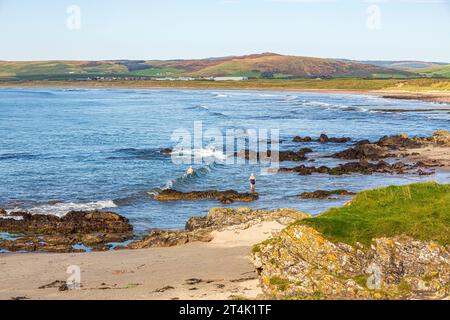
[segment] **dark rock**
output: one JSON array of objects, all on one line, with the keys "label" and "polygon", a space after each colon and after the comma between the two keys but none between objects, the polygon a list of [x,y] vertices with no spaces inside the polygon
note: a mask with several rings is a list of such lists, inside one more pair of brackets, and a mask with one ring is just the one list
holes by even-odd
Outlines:
[{"label": "dark rock", "polygon": [[372,143],[368,140],[366,139],[364,140],[359,141],[354,145],[359,146],[367,144],[371,144]]},{"label": "dark rock", "polygon": [[7,213],[4,209],[0,208],[0,216],[6,216],[7,214]]},{"label": "dark rock", "polygon": [[293,142],[301,143],[304,142],[312,142],[313,140],[312,138],[308,136],[303,138],[299,136],[295,136],[297,137],[294,137]]},{"label": "dark rock", "polygon": [[17,212],[9,215],[10,219],[0,219],[0,232],[19,233],[34,233],[43,235],[50,234],[83,234],[99,232],[108,233],[125,233],[132,232],[132,227],[127,219],[117,214],[109,212],[70,212],[62,218],[51,215],[34,215],[24,212]]},{"label": "dark rock", "polygon": [[214,190],[210,191],[197,191],[189,192],[185,193],[170,189],[163,191],[154,197],[157,201],[187,201],[210,200],[217,200],[223,203],[242,202],[251,202],[257,200],[259,197],[257,193],[239,193],[233,190],[225,191],[218,191]]},{"label": "dark rock", "polygon": [[377,145],[373,144],[360,144],[355,147],[345,150],[332,155],[333,158],[336,158],[348,160],[363,159],[376,160],[388,157],[388,149],[385,147],[381,147]]},{"label": "dark rock", "polygon": [[355,193],[344,190],[334,190],[330,191],[318,190],[317,191],[311,192],[305,192],[300,195],[300,198],[307,199],[328,199],[333,197],[334,196],[346,196],[355,195]]},{"label": "dark rock", "polygon": [[21,235],[16,240],[0,240],[0,249],[11,251],[46,252],[77,252],[82,251],[72,248],[77,244],[82,244],[88,247],[93,245],[97,249],[104,248],[108,248],[107,242],[120,242],[128,240],[133,237],[133,228],[127,219],[117,214],[110,212],[71,212],[61,218],[56,216],[48,215],[35,215],[25,212],[18,212],[8,215],[7,218],[0,219],[0,232],[4,232]]},{"label": "dark rock", "polygon": [[322,166],[318,168],[316,167],[307,167],[303,165],[291,168],[280,168],[278,172],[293,172],[302,175],[309,175],[316,173],[334,175],[352,174],[356,173],[360,174],[369,175],[375,173],[398,174],[404,174],[408,173],[413,174],[421,174],[417,169],[420,168],[425,168],[436,167],[437,165],[433,164],[433,165],[418,163],[412,165],[399,162],[391,165],[384,161],[380,161],[377,163],[371,163],[366,160],[361,160],[358,162],[351,162],[343,164],[333,168]]},{"label": "dark rock", "polygon": [[60,291],[67,291],[68,289],[67,283],[64,281],[60,281],[58,280],[46,285],[44,285],[38,288],[39,289],[47,289],[56,288]]},{"label": "dark rock", "polygon": [[158,289],[153,292],[158,293],[163,293],[170,290],[174,290],[175,288],[171,286],[165,286],[165,287]]},{"label": "dark rock", "polygon": [[171,155],[173,152],[173,150],[168,148],[164,149],[163,148],[160,152],[161,154],[166,155]]},{"label": "dark rock", "polygon": [[[304,148],[296,152],[291,150],[287,151],[278,151],[278,161],[282,162],[287,161],[303,161],[307,160],[306,154],[312,152],[312,150],[308,148]],[[235,153],[235,156],[241,158],[248,160],[259,161],[272,161],[272,151],[268,150],[267,152],[259,152],[248,150],[244,150]]]},{"label": "dark rock", "polygon": [[16,301],[29,300],[31,299],[25,296],[19,296],[17,297],[12,297],[10,300]]},{"label": "dark rock", "polygon": [[325,134],[321,134],[319,138],[315,140],[308,136],[304,138],[298,136],[294,137],[293,142],[301,143],[304,142],[310,142],[329,143],[346,143],[352,140],[351,138],[347,137],[337,138],[333,137],[329,137]]}]

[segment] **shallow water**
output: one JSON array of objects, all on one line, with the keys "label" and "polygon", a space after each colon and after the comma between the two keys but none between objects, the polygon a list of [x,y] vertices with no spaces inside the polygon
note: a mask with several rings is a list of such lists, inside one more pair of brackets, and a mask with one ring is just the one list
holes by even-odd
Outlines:
[{"label": "shallow water", "polygon": [[[248,206],[262,208],[293,207],[316,215],[328,208],[342,205],[348,198],[337,200],[300,200],[295,196],[301,192],[322,189],[344,189],[355,191],[391,184],[403,184],[425,180],[450,181],[448,174],[442,173],[427,177],[380,175],[367,176],[349,175],[336,177],[325,175],[300,176],[287,173],[268,176],[261,175],[260,165],[240,164],[227,165],[221,163],[222,152],[212,154],[210,150],[196,150],[204,153],[208,152],[215,162],[193,165],[198,173],[192,177],[182,177],[188,166],[174,164],[169,156],[160,155],[159,150],[175,146],[171,136],[175,129],[185,128],[193,132],[194,121],[202,121],[204,130],[218,128],[224,132],[228,129],[279,129],[282,142],[279,149],[286,150],[311,147],[316,161],[307,165],[335,165],[341,162],[319,157],[347,148],[352,144],[298,144],[290,142],[295,135],[317,137],[322,133],[338,137],[349,136],[356,140],[364,139],[377,140],[384,135],[403,133],[423,136],[432,134],[437,129],[450,129],[450,114],[446,111],[395,113],[380,112],[376,109],[437,108],[438,104],[423,102],[386,99],[370,96],[290,92],[149,90],[0,89],[0,206],[9,210],[26,209],[36,213],[50,213],[62,215],[71,210],[108,209],[129,217],[139,233],[152,228],[181,228],[190,216],[206,214],[209,209],[221,205],[214,201],[163,203],[156,202],[147,194],[165,187],[172,187],[181,191],[216,189],[223,190],[232,189],[244,192],[248,190],[248,178],[252,172],[258,175],[257,189],[262,198]],[[299,163],[283,163],[282,166],[293,166]]]}]

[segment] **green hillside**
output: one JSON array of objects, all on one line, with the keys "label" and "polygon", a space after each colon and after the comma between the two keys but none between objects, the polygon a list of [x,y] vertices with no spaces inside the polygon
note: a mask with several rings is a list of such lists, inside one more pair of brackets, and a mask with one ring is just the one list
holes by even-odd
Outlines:
[{"label": "green hillside", "polygon": [[148,77],[177,77],[181,76],[204,77],[231,76],[246,76],[250,78],[264,78],[268,79],[287,78],[310,78],[319,77],[323,78],[356,77],[379,78],[400,78],[417,77],[418,75],[412,72],[387,68],[368,64],[317,58],[281,55],[272,53],[266,53],[244,56],[189,60],[126,60],[104,61],[48,61],[26,62],[0,62],[0,78],[7,79],[32,80],[47,79],[55,80],[74,79],[85,76],[109,76],[113,75],[119,77],[141,76]]},{"label": "green hillside", "polygon": [[415,72],[419,73],[426,76],[438,76],[450,78],[450,65],[445,65],[447,66],[436,66],[428,68],[420,69],[415,70]]}]

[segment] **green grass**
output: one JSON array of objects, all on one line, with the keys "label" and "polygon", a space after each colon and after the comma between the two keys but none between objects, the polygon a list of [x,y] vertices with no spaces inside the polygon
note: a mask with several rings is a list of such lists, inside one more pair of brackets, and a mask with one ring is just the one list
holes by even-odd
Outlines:
[{"label": "green grass", "polygon": [[130,71],[129,76],[137,76],[158,77],[176,77],[182,74],[183,70],[176,69],[172,68],[161,68],[163,69],[155,68],[150,68],[148,69],[140,70],[131,72]]},{"label": "green grass", "polygon": [[428,76],[438,76],[450,78],[450,65],[445,65],[447,66],[436,66],[428,68],[420,69],[419,69],[415,71],[419,73]]},{"label": "green grass", "polygon": [[[46,76],[25,76],[17,78],[0,74],[0,83],[24,86],[45,86],[62,87],[66,86],[89,87],[119,88],[123,87],[132,88],[176,88],[241,90],[343,90],[362,91],[362,92],[374,90],[391,91],[429,91],[446,93],[450,91],[450,79],[373,79],[351,78],[327,79],[320,80],[300,79],[292,79],[288,80],[278,79],[258,79],[243,81],[225,81],[221,82],[209,81],[130,81],[120,80],[104,82],[78,82],[68,81],[68,75],[59,75],[50,77]],[[86,77],[86,74],[72,74],[71,77]],[[115,76],[122,77],[129,76],[130,74],[125,73]],[[44,81],[49,78],[51,81]]]},{"label": "green grass", "polygon": [[350,204],[341,208],[334,208],[327,211],[322,215],[297,222],[299,224],[311,226],[323,234],[332,241],[346,243],[352,245],[359,242],[368,246],[374,238],[399,236],[403,235],[426,241],[433,240],[444,245],[450,244],[450,185],[442,185],[435,183],[419,183],[406,186],[393,186],[362,192],[357,195]]}]

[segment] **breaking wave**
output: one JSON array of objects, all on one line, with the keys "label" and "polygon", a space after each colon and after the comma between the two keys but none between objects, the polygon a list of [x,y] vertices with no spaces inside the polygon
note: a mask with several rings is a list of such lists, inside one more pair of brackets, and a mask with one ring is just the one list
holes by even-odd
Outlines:
[{"label": "breaking wave", "polygon": [[[61,202],[53,204],[47,204],[41,205],[27,209],[26,211],[32,214],[53,215],[61,217],[72,211],[92,211],[118,207],[112,200],[106,200],[104,201],[91,202],[81,203],[72,203],[74,202],[66,203]],[[13,212],[22,211],[17,208],[16,209],[10,210],[9,213]]]}]

